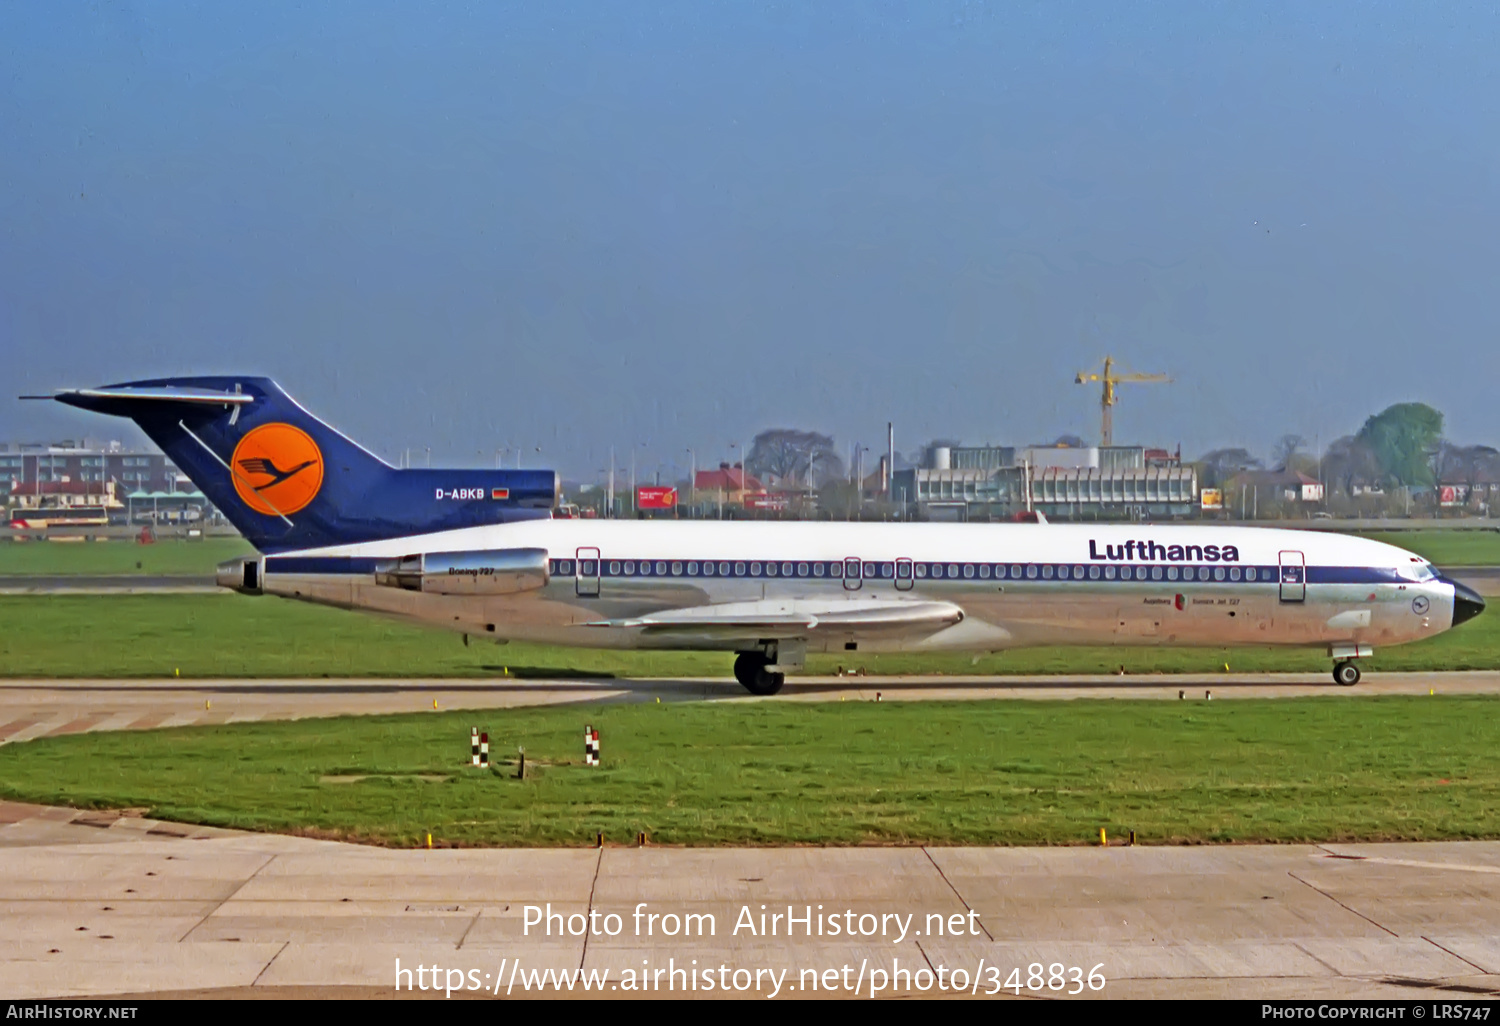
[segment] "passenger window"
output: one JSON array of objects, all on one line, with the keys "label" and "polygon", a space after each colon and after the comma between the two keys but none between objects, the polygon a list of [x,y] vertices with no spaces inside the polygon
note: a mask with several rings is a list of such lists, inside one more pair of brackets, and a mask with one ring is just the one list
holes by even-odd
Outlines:
[{"label": "passenger window", "polygon": [[982,564],[979,568],[979,576],[983,579],[988,579],[991,574],[991,568],[989,564]]},{"label": "passenger window", "polygon": [[903,562],[898,565],[897,570],[897,576],[903,580],[910,579],[913,573],[912,566],[909,562]]},{"label": "passenger window", "polygon": [[874,579],[876,576],[876,565],[873,563],[864,563],[862,570],[864,578],[869,579]]},{"label": "passenger window", "polygon": [[1106,580],[1112,580],[1116,578],[1117,568],[1112,565],[1104,567],[1104,575]]},{"label": "passenger window", "polygon": [[1213,576],[1216,581],[1223,581],[1225,578],[1225,569],[1222,567],[1216,567],[1213,571]]},{"label": "passenger window", "polygon": [[1159,566],[1155,566],[1151,568],[1151,578],[1154,580],[1161,580],[1163,568]]},{"label": "passenger window", "polygon": [[721,576],[727,576],[730,572],[730,564],[727,562],[720,562],[718,565],[718,574]]},{"label": "passenger window", "polygon": [[1090,566],[1088,569],[1088,575],[1090,579],[1096,580],[1100,578],[1100,567],[1096,566]]},{"label": "passenger window", "polygon": [[880,564],[880,577],[883,579],[891,579],[894,575],[894,564],[888,562]]},{"label": "passenger window", "polygon": [[812,572],[815,577],[820,577],[824,576],[825,566],[823,562],[817,562],[812,564]]},{"label": "passenger window", "polygon": [[917,578],[924,578],[928,576],[928,568],[926,563],[917,563],[915,566],[915,574]]},{"label": "passenger window", "polygon": [[689,576],[696,576],[698,573],[698,562],[689,562],[687,566]]},{"label": "passenger window", "polygon": [[674,561],[671,565],[671,572],[673,576],[680,576],[682,573],[682,563]]},{"label": "passenger window", "polygon": [[1241,578],[1241,570],[1237,566],[1229,569],[1229,579],[1232,581],[1239,581]]},{"label": "passenger window", "polygon": [[1044,565],[1042,568],[1042,578],[1048,580],[1052,579],[1054,575],[1054,567],[1051,565]]},{"label": "passenger window", "polygon": [[563,575],[571,575],[573,571],[572,561],[568,560],[564,560],[560,562],[559,572]]},{"label": "passenger window", "polygon": [[734,565],[734,574],[737,576],[744,576],[746,569],[746,564],[742,562],[736,562]]},{"label": "passenger window", "polygon": [[1036,565],[1028,565],[1026,568],[1026,577],[1029,579],[1036,579],[1038,575],[1038,569]]},{"label": "passenger window", "polygon": [[611,561],[609,564],[609,575],[616,575],[620,573],[621,565],[618,561]]},{"label": "passenger window", "polygon": [[766,564],[765,568],[767,576],[774,577],[777,575],[777,564],[771,562]]},{"label": "passenger window", "polygon": [[636,570],[636,564],[632,561],[626,561],[624,565],[624,572],[628,575],[633,575]]},{"label": "passenger window", "polygon": [[1256,571],[1254,567],[1245,569],[1245,577],[1247,581],[1256,581]]},{"label": "passenger window", "polygon": [[759,562],[752,562],[750,565],[750,576],[761,576],[762,567]]},{"label": "passenger window", "polygon": [[950,564],[948,568],[948,577],[956,579],[959,575],[959,567],[955,564]]},{"label": "passenger window", "polygon": [[1170,580],[1177,580],[1178,576],[1178,568],[1174,566],[1167,569],[1167,578]]},{"label": "passenger window", "polygon": [[1059,579],[1067,580],[1070,575],[1070,569],[1066,566],[1062,566],[1058,568],[1058,575]]},{"label": "passenger window", "polygon": [[595,575],[595,562],[592,560],[583,560],[581,573],[586,577]]},{"label": "passenger window", "polygon": [[1075,566],[1073,569],[1074,580],[1083,580],[1085,573],[1085,569],[1081,566]]},{"label": "passenger window", "polygon": [[809,573],[809,567],[807,563],[797,563],[797,575],[801,577],[806,577]]},{"label": "passenger window", "polygon": [[658,561],[655,565],[655,573],[658,575],[666,575],[667,565],[664,561]]},{"label": "passenger window", "polygon": [[[1022,569],[1020,565],[1012,565],[1010,569],[1010,579],[1020,579],[1022,575]],[[1028,567],[1027,576],[1029,577],[1034,576]]]},{"label": "passenger window", "polygon": [[793,571],[791,562],[786,562],[781,565],[781,572],[782,576],[792,576]]}]

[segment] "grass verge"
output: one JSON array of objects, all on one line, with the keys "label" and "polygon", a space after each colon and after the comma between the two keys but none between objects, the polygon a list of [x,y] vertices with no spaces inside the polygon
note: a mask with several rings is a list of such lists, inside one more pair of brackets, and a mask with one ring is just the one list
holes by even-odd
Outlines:
[{"label": "grass verge", "polygon": [[[440,845],[550,846],[632,841],[644,830],[654,843],[685,845],[888,844],[1081,844],[1134,829],[1143,843],[1294,842],[1500,837],[1500,751],[1494,743],[1500,697],[1454,697],[1190,703],[1098,701],[937,703],[667,703],[366,717],[55,737],[0,747],[0,794],[20,800],[88,807],[146,807],[154,817],[255,830],[292,831],[397,846]],[[501,766],[487,773],[467,768],[470,725],[487,727]],[[582,735],[586,723],[600,729],[604,766],[584,767]],[[523,745],[529,777],[515,780],[511,760]]]},{"label": "grass verge", "polygon": [[0,541],[0,576],[15,575],[71,576],[76,575],[212,575],[218,563],[253,552],[252,547],[241,538],[208,538],[193,541],[166,540],[144,546],[132,540],[86,541]]}]

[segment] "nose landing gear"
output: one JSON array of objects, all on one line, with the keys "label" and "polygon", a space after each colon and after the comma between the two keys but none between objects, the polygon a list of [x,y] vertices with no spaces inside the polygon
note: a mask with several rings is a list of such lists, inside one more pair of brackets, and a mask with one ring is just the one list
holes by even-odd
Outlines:
[{"label": "nose landing gear", "polygon": [[1333,678],[1335,683],[1341,686],[1353,686],[1361,680],[1361,671],[1356,663],[1349,660],[1337,662],[1333,669]]}]

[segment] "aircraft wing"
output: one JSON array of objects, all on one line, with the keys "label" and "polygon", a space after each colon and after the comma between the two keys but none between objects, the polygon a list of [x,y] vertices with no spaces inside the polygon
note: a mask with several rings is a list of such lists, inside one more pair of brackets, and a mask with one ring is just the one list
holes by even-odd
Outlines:
[{"label": "aircraft wing", "polygon": [[622,619],[590,622],[582,626],[601,628],[636,628],[652,634],[687,634],[720,638],[744,637],[767,638],[806,637],[821,632],[850,633],[926,633],[961,622],[965,615],[961,608],[949,602],[870,600],[824,601],[794,599],[782,601],[768,600],[689,607]]}]

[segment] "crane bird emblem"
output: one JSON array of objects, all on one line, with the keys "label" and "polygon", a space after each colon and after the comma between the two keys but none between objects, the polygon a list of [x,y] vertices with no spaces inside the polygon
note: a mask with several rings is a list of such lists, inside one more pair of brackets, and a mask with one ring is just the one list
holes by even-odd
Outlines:
[{"label": "crane bird emblem", "polygon": [[286,516],[305,508],[316,496],[321,488],[324,466],[323,456],[315,441],[301,429],[285,422],[259,425],[247,433],[236,446],[230,462],[235,490],[241,501],[257,512],[272,516]]}]

